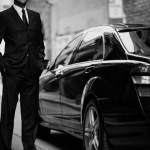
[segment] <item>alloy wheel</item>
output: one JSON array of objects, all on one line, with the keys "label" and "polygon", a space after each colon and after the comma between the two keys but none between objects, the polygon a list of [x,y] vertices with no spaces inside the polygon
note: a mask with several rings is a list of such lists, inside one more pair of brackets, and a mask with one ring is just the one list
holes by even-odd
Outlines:
[{"label": "alloy wheel", "polygon": [[89,106],[86,112],[85,120],[84,125],[84,141],[85,149],[88,150],[98,150],[99,148],[99,144],[100,138],[99,134],[100,130],[99,117],[97,110],[94,106],[90,105],[92,106]]}]

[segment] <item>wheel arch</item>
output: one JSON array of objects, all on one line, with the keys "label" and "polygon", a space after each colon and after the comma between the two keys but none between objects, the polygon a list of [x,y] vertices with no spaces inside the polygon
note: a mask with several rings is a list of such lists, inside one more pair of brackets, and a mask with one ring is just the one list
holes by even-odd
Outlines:
[{"label": "wheel arch", "polygon": [[[85,110],[88,103],[91,99],[95,99],[96,103],[97,103],[99,108],[101,107],[100,104],[100,100],[103,99],[101,100],[106,100],[108,99],[106,94],[108,94],[110,99],[112,97],[112,93],[110,88],[109,87],[109,85],[104,79],[98,76],[94,76],[96,77],[92,77],[86,84],[84,88],[81,100],[81,124],[83,124],[83,119]],[[109,89],[109,94],[108,93],[108,91],[105,90],[108,90],[108,87]]]}]

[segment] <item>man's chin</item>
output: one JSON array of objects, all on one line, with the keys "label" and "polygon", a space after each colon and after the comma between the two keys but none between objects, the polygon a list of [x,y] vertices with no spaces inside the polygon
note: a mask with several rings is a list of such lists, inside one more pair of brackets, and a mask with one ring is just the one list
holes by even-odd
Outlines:
[{"label": "man's chin", "polygon": [[16,5],[21,7],[25,7],[25,6],[27,2],[26,0],[23,0],[19,2],[14,3],[16,4]]}]

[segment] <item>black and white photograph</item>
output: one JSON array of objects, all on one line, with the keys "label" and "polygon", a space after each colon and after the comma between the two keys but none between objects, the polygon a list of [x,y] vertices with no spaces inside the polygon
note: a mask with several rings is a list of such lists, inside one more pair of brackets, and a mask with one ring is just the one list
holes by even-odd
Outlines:
[{"label": "black and white photograph", "polygon": [[0,150],[150,150],[150,0],[0,0]]}]

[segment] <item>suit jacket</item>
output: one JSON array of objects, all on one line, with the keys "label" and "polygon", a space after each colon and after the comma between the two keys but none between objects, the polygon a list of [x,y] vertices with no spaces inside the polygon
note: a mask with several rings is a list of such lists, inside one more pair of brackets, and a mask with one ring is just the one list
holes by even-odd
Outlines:
[{"label": "suit jacket", "polygon": [[5,51],[3,57],[1,53],[0,54],[0,68],[2,72],[6,67],[6,72],[11,75],[12,75],[16,74],[28,61],[31,75],[32,78],[38,78],[40,75],[43,69],[43,65],[44,57],[45,56],[44,51],[45,47],[44,46],[42,30],[41,21],[39,13],[35,12],[31,10],[27,9],[29,20],[29,24],[27,28],[16,11],[12,5],[12,7],[2,12],[0,12],[0,44],[3,38],[5,42]]}]

